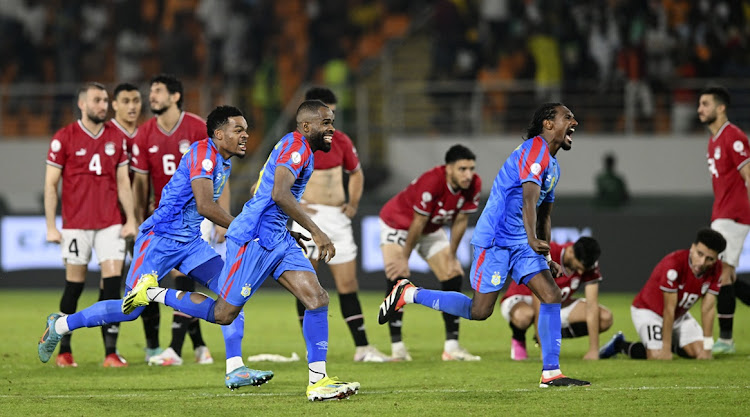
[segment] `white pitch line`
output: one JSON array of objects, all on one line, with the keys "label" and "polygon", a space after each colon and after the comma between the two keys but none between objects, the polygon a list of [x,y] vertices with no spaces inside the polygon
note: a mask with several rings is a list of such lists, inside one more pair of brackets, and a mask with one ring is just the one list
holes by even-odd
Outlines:
[{"label": "white pitch line", "polygon": [[[150,398],[157,397],[173,398],[174,392],[154,394],[125,393],[101,394],[66,394],[44,395],[13,395],[1,394],[0,398],[32,398],[57,399],[117,398],[141,398],[146,397]],[[457,394],[464,393],[473,393],[532,392],[548,392],[537,387],[533,389],[519,388],[508,390],[479,390],[445,389],[385,390],[365,390],[358,393],[372,395],[449,393]],[[670,386],[658,387],[640,386],[642,387],[580,388],[571,387],[572,390],[597,391],[648,391],[671,390],[743,390],[750,389],[750,386]],[[228,397],[269,397],[304,396],[303,391],[298,392],[266,393],[247,393],[199,394],[193,394],[183,398]],[[549,391],[555,391],[560,389],[550,389]]]}]

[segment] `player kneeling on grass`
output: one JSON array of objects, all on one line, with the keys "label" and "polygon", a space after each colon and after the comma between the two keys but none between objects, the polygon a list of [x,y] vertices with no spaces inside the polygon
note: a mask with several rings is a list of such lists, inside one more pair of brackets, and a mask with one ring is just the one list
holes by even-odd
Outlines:
[{"label": "player kneeling on grass", "polygon": [[[722,265],[718,256],[726,247],[726,241],[720,233],[710,229],[703,229],[698,232],[695,241],[688,250],[678,250],[667,255],[656,265],[649,279],[632,303],[631,312],[633,323],[642,342],[626,342],[622,332],[618,332],[600,351],[600,358],[605,359],[623,353],[634,359],[653,359],[672,360],[672,351],[683,357],[701,359],[711,359],[714,313],[722,269]],[[703,296],[701,310],[703,329],[688,311],[694,303]]]},{"label": "player kneeling on grass", "polygon": [[[581,237],[575,243],[569,242],[561,245],[550,241],[550,253],[552,260],[561,266],[562,275],[554,279],[562,294],[561,312],[562,338],[571,338],[589,335],[589,349],[583,359],[599,359],[599,334],[609,329],[613,321],[611,311],[598,303],[599,283],[602,279],[599,269],[598,262],[601,251],[598,242],[590,237]],[[512,331],[511,360],[524,360],[528,357],[526,349],[525,336],[526,331],[534,322],[539,310],[539,300],[532,295],[531,289],[524,285],[519,285],[512,281],[500,304],[502,316],[508,321]],[[573,294],[581,287],[585,288],[585,298],[574,298]]]}]

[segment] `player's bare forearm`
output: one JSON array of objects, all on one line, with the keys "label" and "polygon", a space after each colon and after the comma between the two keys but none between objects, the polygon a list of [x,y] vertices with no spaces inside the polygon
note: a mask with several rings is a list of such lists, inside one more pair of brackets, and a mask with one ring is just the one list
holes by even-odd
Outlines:
[{"label": "player's bare forearm", "polygon": [[450,248],[451,252],[455,257],[457,249],[464,235],[468,225],[468,214],[464,213],[459,213],[456,217],[452,226],[451,227]]},{"label": "player's bare forearm", "polygon": [[46,224],[48,230],[52,229],[56,229],[55,219],[59,195],[58,194],[58,186],[62,173],[61,169],[47,164],[45,173],[44,192],[44,204]]},{"label": "player's bare forearm", "polygon": [[675,311],[677,303],[677,292],[663,292],[664,304],[662,315],[663,320],[662,331],[662,339],[663,345],[662,350],[667,351],[671,351],[672,341],[672,336],[674,324]]},{"label": "player's bare forearm", "polygon": [[537,214],[537,208],[536,204],[539,198],[540,192],[540,187],[536,184],[532,182],[525,182],[523,185],[523,208],[522,208],[524,228],[529,242],[536,238]]},{"label": "player's bare forearm", "polygon": [[403,247],[405,257],[408,259],[424,229],[430,217],[421,214],[415,211],[413,215],[413,219],[407,232],[407,236],[405,241],[404,248]]},{"label": "player's bare forearm", "polygon": [[219,226],[227,228],[234,218],[213,199],[213,181],[208,178],[198,178],[191,181],[191,185],[196,201],[196,207],[199,214]]},{"label": "player's bare forearm", "polygon": [[126,216],[126,222],[131,223],[134,227],[136,222],[134,208],[133,195],[130,182],[128,165],[123,165],[117,168],[117,181],[118,199]]},{"label": "player's bare forearm", "polygon": [[701,311],[702,319],[701,317],[703,333],[704,337],[713,337],[713,329],[714,319],[716,315],[715,309],[717,297],[711,293],[707,293],[702,300]]},{"label": "player's bare forearm", "polygon": [[591,283],[585,286],[586,304],[586,315],[587,327],[589,335],[589,350],[599,350],[599,335],[601,328],[598,299],[599,285],[598,283]]},{"label": "player's bare forearm", "polygon": [[133,206],[136,220],[136,224],[140,225],[145,220],[144,217],[148,203],[148,195],[149,175],[139,172],[135,172],[132,185],[133,193]]},{"label": "player's bare forearm", "polygon": [[360,169],[356,171],[351,173],[349,177],[348,190],[349,198],[348,205],[353,208],[355,213],[358,208],[363,193],[364,183],[364,176],[363,171],[364,170]]},{"label": "player's bare forearm", "polygon": [[552,203],[548,202],[544,202],[538,207],[537,212],[537,236],[545,241],[550,242],[551,238],[551,221]]}]

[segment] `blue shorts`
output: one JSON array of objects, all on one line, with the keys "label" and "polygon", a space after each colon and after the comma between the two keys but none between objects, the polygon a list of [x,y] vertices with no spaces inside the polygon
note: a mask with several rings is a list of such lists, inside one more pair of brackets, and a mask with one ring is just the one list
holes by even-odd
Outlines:
[{"label": "blue shorts", "polygon": [[272,250],[265,249],[255,240],[239,244],[231,239],[227,239],[226,261],[220,275],[218,285],[220,298],[235,306],[243,306],[262,284],[268,276],[272,276],[276,280],[286,271],[308,271],[315,273],[312,265],[294,239],[290,235]]},{"label": "blue shorts", "polygon": [[537,253],[527,244],[521,244],[508,247],[493,246],[489,248],[473,246],[474,255],[470,273],[471,287],[479,293],[488,293],[500,291],[504,285],[507,276],[510,276],[517,284],[526,284],[531,277],[543,270],[549,270],[549,266],[544,256]]},{"label": "blue shorts", "polygon": [[[151,231],[146,233],[139,233],[135,241],[133,259],[126,280],[126,295],[133,287],[142,274],[156,273],[159,281],[173,269],[177,269],[186,275],[195,268],[219,256],[208,243],[198,236],[190,242],[180,242],[170,238],[156,235]],[[200,282],[204,285],[208,284]]]}]

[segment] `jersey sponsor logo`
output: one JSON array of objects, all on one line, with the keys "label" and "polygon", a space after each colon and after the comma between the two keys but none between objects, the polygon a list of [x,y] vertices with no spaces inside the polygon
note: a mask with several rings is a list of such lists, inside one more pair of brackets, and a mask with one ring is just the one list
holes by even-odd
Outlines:
[{"label": "jersey sponsor logo", "polygon": [[667,278],[670,282],[674,282],[677,278],[678,277],[678,273],[675,269],[671,269],[667,271]]},{"label": "jersey sponsor logo", "polygon": [[86,149],[84,148],[82,148],[74,153],[76,154],[74,155],[79,156],[85,156],[86,154]]},{"label": "jersey sponsor logo", "polygon": [[179,152],[182,154],[184,154],[188,152],[190,145],[190,141],[186,140],[188,139],[184,139],[180,141],[179,142]]},{"label": "jersey sponsor logo", "polygon": [[500,284],[502,279],[502,278],[499,272],[495,271],[492,276],[491,279],[491,283],[496,286]]},{"label": "jersey sponsor logo", "polygon": [[209,159],[204,159],[201,164],[204,170],[210,172],[213,168],[213,162]]},{"label": "jersey sponsor logo", "polygon": [[243,286],[241,291],[241,295],[246,298],[250,296],[251,292],[251,288],[250,285],[247,284]]},{"label": "jersey sponsor logo", "polygon": [[108,156],[112,156],[114,155],[116,151],[115,148],[115,144],[111,142],[107,142],[105,145],[105,154]]},{"label": "jersey sponsor logo", "polygon": [[149,153],[157,153],[159,149],[158,145],[151,146],[148,150]]},{"label": "jersey sponsor logo", "polygon": [[57,139],[53,139],[51,142],[50,147],[53,152],[57,152],[60,151],[61,147],[61,142]]},{"label": "jersey sponsor logo", "polygon": [[744,145],[740,140],[738,140],[733,143],[733,150],[738,153],[744,156],[747,156],[747,153],[745,152]]},{"label": "jersey sponsor logo", "polygon": [[537,174],[538,176],[541,171],[541,169],[542,169],[540,164],[535,162],[531,166],[531,172],[536,176]]},{"label": "jersey sponsor logo", "polygon": [[301,161],[301,157],[300,153],[295,151],[291,155],[291,159],[294,165],[295,164],[299,164]]},{"label": "jersey sponsor logo", "polygon": [[134,156],[138,156],[140,152],[139,148],[137,144],[134,144],[132,148],[132,152]]}]

